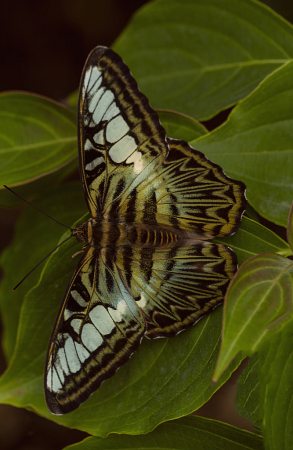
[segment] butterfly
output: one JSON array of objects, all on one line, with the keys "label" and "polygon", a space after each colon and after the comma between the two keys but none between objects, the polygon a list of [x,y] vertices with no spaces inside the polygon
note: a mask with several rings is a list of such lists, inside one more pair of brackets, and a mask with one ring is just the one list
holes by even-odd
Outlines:
[{"label": "butterfly", "polygon": [[50,412],[60,415],[73,411],[124,364],[138,348],[144,335],[148,338],[170,337],[191,326],[223,301],[227,287],[237,268],[236,254],[226,245],[209,242],[213,238],[231,235],[238,229],[246,206],[245,185],[226,176],[218,165],[214,164],[184,141],[168,138],[156,112],[152,109],[147,98],[140,91],[128,67],[116,53],[109,48],[98,46],[89,54],[81,78],[78,109],[78,131],[80,175],[85,198],[91,217],[87,222],[79,225],[72,233],[80,242],[85,242],[87,246],[67,286],[50,339],[47,353],[44,382],[45,397]]}]

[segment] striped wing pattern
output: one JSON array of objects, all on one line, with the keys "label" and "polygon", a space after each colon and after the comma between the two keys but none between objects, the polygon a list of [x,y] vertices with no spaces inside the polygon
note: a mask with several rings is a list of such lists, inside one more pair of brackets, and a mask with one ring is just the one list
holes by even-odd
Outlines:
[{"label": "striped wing pattern", "polygon": [[45,374],[45,397],[50,411],[56,415],[73,411],[95,391],[103,381],[112,376],[130,357],[139,346],[142,338],[170,337],[193,324],[223,301],[226,289],[237,268],[237,260],[234,252],[224,245],[207,242],[212,238],[233,234],[238,228],[246,205],[244,184],[226,177],[221,168],[184,142],[167,138],[156,113],[138,87],[127,66],[116,53],[106,47],[97,47],[89,56],[83,72],[80,88],[78,124],[80,172],[86,202],[92,217],[87,224],[87,229],[98,230],[95,235],[91,230],[90,246],[76,268],[67,287],[52,333],[47,354]]},{"label": "striped wing pattern", "polygon": [[79,263],[67,287],[53,331],[48,349],[45,379],[45,391],[46,401],[51,411],[55,414],[63,414],[71,411],[88,398],[100,385],[104,380],[112,376],[119,367],[127,362],[132,354],[138,347],[145,331],[145,322],[141,311],[123,284],[117,269],[113,262],[113,255],[105,249],[97,250],[90,248]]},{"label": "striped wing pattern", "polygon": [[211,243],[204,241],[194,241],[191,246],[170,246],[155,248],[150,247],[142,248],[122,247],[118,253],[116,262],[137,304],[145,316],[147,328],[145,335],[149,338],[170,337],[189,327],[217,306],[223,300],[227,287],[237,268],[237,260],[234,252],[224,245]]},{"label": "striped wing pattern", "polygon": [[191,231],[201,239],[221,237],[235,233],[240,226],[241,218],[246,206],[245,191],[245,184],[227,177],[219,166],[211,162],[200,152],[195,150],[186,142],[173,139],[168,139],[170,151],[167,157],[159,168],[140,184],[120,206],[119,215],[127,222],[134,222],[165,226],[169,226],[178,229]]},{"label": "striped wing pattern", "polygon": [[157,113],[151,108],[147,99],[139,90],[135,81],[128,68],[118,55],[106,47],[97,47],[90,55],[86,64],[81,82],[79,104],[79,146],[80,170],[86,201],[93,218],[100,215],[113,217],[122,196],[127,197],[132,190],[161,164],[168,152],[165,129],[160,124]]}]

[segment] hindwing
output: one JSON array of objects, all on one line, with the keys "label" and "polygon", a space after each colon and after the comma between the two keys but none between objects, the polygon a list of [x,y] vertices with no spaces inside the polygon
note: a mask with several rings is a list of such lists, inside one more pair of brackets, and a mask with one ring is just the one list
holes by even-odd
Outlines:
[{"label": "hindwing", "polygon": [[226,290],[230,281],[237,269],[237,259],[235,253],[225,245],[212,243],[204,241],[194,241],[189,245],[177,245],[153,248],[149,247],[142,248],[124,247],[120,248],[116,256],[116,263],[120,270],[123,278],[145,318],[146,322],[146,337],[152,338],[173,336],[192,325],[202,317],[210,312],[221,302],[223,302]]},{"label": "hindwing", "polygon": [[126,65],[118,55],[106,47],[97,47],[92,52],[87,60],[81,80],[79,103],[79,146],[80,172],[85,196],[92,218],[97,216],[112,217],[117,211],[122,197],[126,198],[132,190],[161,164],[168,152],[165,130],[161,125],[157,114],[150,106],[148,100],[139,90],[135,81]]},{"label": "hindwing", "polygon": [[[200,239],[207,239],[226,236],[235,233],[240,225],[242,215],[246,208],[245,185],[240,181],[234,180],[225,175],[221,168],[207,159],[202,153],[192,148],[187,142],[168,138],[170,149],[169,153],[160,167],[138,186],[135,191],[135,222],[170,227],[177,229],[192,231]],[[132,197],[131,195],[120,205],[119,214],[126,223],[133,221],[133,213],[130,208]]]},{"label": "hindwing", "polygon": [[121,279],[116,266],[113,262],[113,254],[105,249],[98,250],[90,248],[79,263],[67,287],[50,340],[46,361],[46,370],[44,384],[46,401],[51,411],[56,415],[67,413],[75,409],[93,393],[104,380],[112,376],[120,366],[126,363],[132,354],[138,347],[145,330],[145,322],[141,311],[125,287]]}]

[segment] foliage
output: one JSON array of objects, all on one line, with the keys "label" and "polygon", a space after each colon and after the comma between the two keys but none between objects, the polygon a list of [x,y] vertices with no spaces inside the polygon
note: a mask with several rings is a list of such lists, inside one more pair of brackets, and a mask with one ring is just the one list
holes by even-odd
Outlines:
[{"label": "foliage", "polygon": [[[236,235],[219,240],[234,249],[242,265],[227,293],[224,310],[221,306],[194,327],[173,338],[144,342],[129,362],[123,367],[77,410],[68,415],[57,417],[50,415],[44,403],[42,381],[46,347],[62,295],[76,262],[70,256],[80,249],[79,243],[67,242],[48,258],[41,270],[37,271],[13,295],[11,289],[42,257],[69,234],[50,224],[32,208],[27,208],[18,221],[14,242],[1,256],[4,278],[0,293],[0,304],[4,327],[4,349],[9,365],[0,382],[0,402],[32,409],[40,414],[65,426],[78,428],[94,435],[74,447],[115,449],[132,448],[205,448],[286,450],[292,448],[293,360],[292,356],[293,274],[292,248],[293,238],[293,218],[291,205],[293,198],[293,27],[267,7],[253,0],[155,0],[139,10],[113,47],[125,60],[153,107],[158,108],[161,120],[170,137],[185,139],[222,167],[227,174],[246,183],[250,217],[262,217],[287,228],[287,243],[268,228],[245,216]],[[17,186],[16,191],[55,218],[70,226],[83,220],[87,211],[79,183],[60,183],[78,169],[75,111],[55,102],[38,96],[14,92],[0,95],[0,131],[1,185]],[[188,415],[203,405],[228,378],[246,355],[252,358],[239,380],[236,403],[237,411],[260,429],[263,437],[214,421]],[[235,106],[225,123],[210,132],[198,122],[212,117],[231,106]],[[18,206],[20,202],[1,189],[0,204],[7,207]],[[69,100],[71,107],[77,104],[74,93]]]}]

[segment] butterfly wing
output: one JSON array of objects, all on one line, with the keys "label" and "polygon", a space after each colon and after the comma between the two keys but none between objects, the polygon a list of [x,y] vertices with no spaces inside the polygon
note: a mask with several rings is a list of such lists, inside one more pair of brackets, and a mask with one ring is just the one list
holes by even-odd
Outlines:
[{"label": "butterfly wing", "polygon": [[226,176],[219,166],[209,161],[202,153],[195,150],[183,141],[168,139],[171,150],[160,167],[136,188],[134,209],[135,219],[129,212],[130,197],[120,204],[119,215],[127,224],[130,220],[144,225],[149,232],[144,234],[148,240],[152,230],[180,230],[178,242],[167,243],[166,233],[162,232],[162,246],[143,245],[121,248],[117,255],[117,264],[135,300],[145,316],[147,324],[146,336],[151,338],[172,336],[193,324],[223,301],[226,290],[230,281],[237,269],[237,259],[235,253],[224,245],[207,242],[206,239],[233,234],[239,227],[246,204],[245,185]]},{"label": "butterfly wing", "polygon": [[81,80],[79,103],[79,147],[80,171],[85,197],[92,217],[115,217],[119,203],[131,193],[135,192],[136,186],[147,177],[162,163],[168,152],[165,130],[160,124],[157,113],[150,107],[148,100],[138,89],[137,84],[126,65],[118,55],[110,49],[99,46],[92,51],[86,63]]},{"label": "butterfly wing", "polygon": [[113,262],[114,258],[113,253],[105,249],[98,250],[90,248],[78,264],[67,287],[50,340],[47,355],[44,385],[46,402],[51,412],[58,415],[70,412],[75,409],[91,395],[101,384],[104,380],[112,376],[118,368],[127,362],[132,354],[138,347],[145,330],[145,321],[141,312],[121,280],[117,267]]},{"label": "butterfly wing", "polygon": [[[184,141],[168,139],[170,151],[162,165],[135,189],[135,204],[133,204],[131,195],[120,204],[119,214],[125,222],[133,221],[146,224],[192,231],[200,239],[208,239],[230,235],[236,232],[240,225],[242,215],[246,208],[245,186],[242,182],[232,179],[225,175],[221,168],[207,159],[201,152],[197,151]],[[135,219],[132,211],[130,205],[135,212]]]},{"label": "butterfly wing", "polygon": [[138,248],[125,246],[120,248],[117,253],[115,263],[119,269],[124,282],[129,288],[138,306],[144,314],[147,326],[146,336],[150,338],[165,337],[170,337],[191,326],[203,316],[207,314],[223,301],[226,290],[230,281],[237,269],[237,259],[235,253],[225,245],[210,243],[206,241],[193,241],[191,245],[175,245],[167,247],[150,247]]},{"label": "butterfly wing", "polygon": [[45,395],[49,409],[55,414],[63,414],[74,410],[96,390],[104,380],[112,376],[120,366],[124,364],[138,347],[144,333],[149,337],[171,336],[188,327],[222,301],[227,286],[236,269],[236,258],[233,252],[225,246],[202,241],[207,238],[232,234],[238,228],[245,205],[244,185],[227,177],[220,168],[182,141],[168,140],[156,114],[150,106],[147,99],[139,90],[128,68],[116,53],[104,47],[98,47],[89,55],[81,80],[78,117],[80,172],[87,205],[93,217],[116,220],[121,223],[153,225],[191,231],[193,240],[163,247],[134,246],[122,245],[115,250],[90,248],[77,266],[66,290],[50,341],[46,360]]}]

